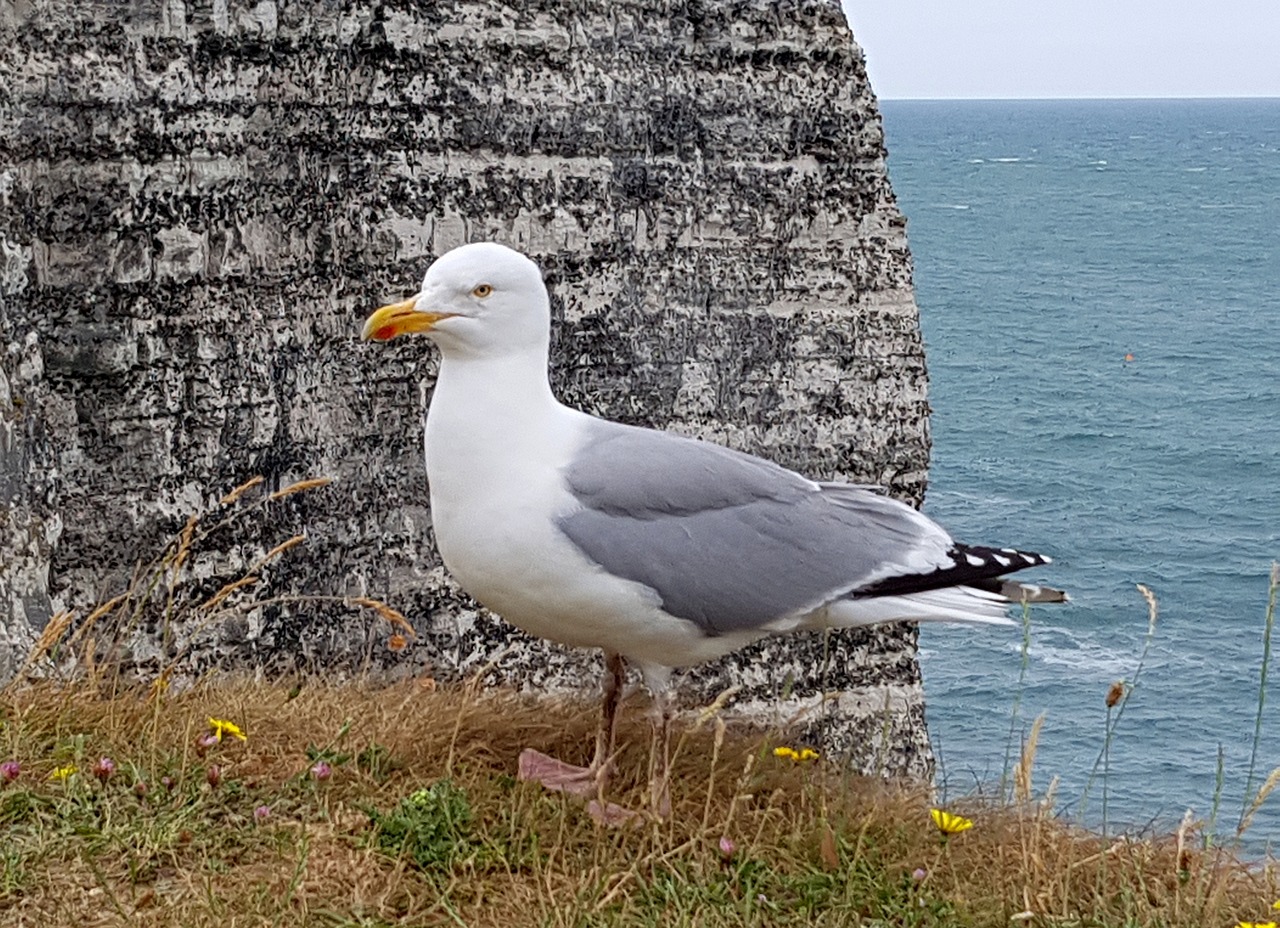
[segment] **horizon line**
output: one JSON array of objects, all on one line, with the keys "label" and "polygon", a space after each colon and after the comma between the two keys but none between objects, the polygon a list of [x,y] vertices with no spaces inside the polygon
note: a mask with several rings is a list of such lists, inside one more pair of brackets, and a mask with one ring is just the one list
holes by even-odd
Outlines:
[{"label": "horizon line", "polygon": [[1189,101],[1280,100],[1280,94],[1196,95],[1097,95],[1075,96],[1060,95],[1050,96],[890,96],[876,93],[877,100],[883,102],[1039,102],[1062,101]]}]

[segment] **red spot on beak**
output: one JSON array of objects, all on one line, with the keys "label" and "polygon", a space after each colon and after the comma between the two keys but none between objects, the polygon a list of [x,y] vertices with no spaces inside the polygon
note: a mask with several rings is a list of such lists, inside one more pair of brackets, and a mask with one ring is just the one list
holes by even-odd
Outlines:
[{"label": "red spot on beak", "polygon": [[389,325],[378,328],[374,333],[374,338],[378,340],[390,340],[396,333],[396,329],[392,326]]}]

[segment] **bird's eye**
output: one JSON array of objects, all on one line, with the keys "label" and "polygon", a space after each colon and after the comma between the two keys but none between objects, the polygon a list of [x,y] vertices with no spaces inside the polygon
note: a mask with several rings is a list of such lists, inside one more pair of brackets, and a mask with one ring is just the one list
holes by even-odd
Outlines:
[{"label": "bird's eye", "polygon": [[488,284],[480,284],[471,291],[472,296],[483,299],[489,296],[493,291],[493,287]]}]

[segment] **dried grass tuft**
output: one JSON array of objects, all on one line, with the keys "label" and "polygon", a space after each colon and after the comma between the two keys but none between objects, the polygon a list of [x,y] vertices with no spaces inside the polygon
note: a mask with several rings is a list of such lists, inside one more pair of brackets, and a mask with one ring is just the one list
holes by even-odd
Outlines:
[{"label": "dried grass tuft", "polygon": [[332,478],[323,477],[321,478],[312,478],[301,480],[270,494],[269,500],[277,500],[298,493],[304,492],[325,486],[332,482]]},{"label": "dried grass tuft", "polygon": [[1034,721],[1023,747],[1018,764],[1014,771],[1015,789],[1015,800],[1020,803],[1029,803],[1032,798],[1032,774],[1040,733],[1046,717],[1046,713],[1041,713]]},{"label": "dried grass tuft", "polygon": [[1237,828],[1237,835],[1243,835],[1250,827],[1254,817],[1280,782],[1280,767],[1273,769],[1251,800]]},{"label": "dried grass tuft", "polygon": [[347,601],[351,604],[364,607],[372,610],[394,627],[398,628],[410,637],[416,637],[416,633],[412,625],[404,615],[387,604],[379,600],[367,597],[352,597]]},{"label": "dried grass tuft", "polygon": [[46,625],[35,643],[24,664],[24,671],[50,653],[61,640],[63,636],[74,620],[74,613],[70,611],[63,611],[53,616]]},{"label": "dried grass tuft", "polygon": [[255,488],[264,482],[264,477],[260,475],[255,475],[233,489],[219,500],[219,506],[228,506],[235,502],[252,489]]}]

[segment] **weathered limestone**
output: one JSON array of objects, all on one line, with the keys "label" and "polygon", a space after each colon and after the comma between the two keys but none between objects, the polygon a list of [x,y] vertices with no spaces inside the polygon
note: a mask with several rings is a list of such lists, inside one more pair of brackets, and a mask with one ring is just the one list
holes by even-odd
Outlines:
[{"label": "weathered limestone", "polygon": [[[332,476],[333,485],[277,503],[247,536],[212,539],[203,581],[214,589],[295,529],[309,537],[265,575],[260,593],[377,595],[406,613],[419,635],[405,651],[387,651],[385,623],[349,610],[291,603],[258,610],[212,629],[190,660],[195,670],[217,663],[455,675],[475,670],[512,645],[491,676],[535,687],[570,684],[597,660],[529,641],[461,598],[435,559],[421,453],[420,416],[436,360],[424,342],[366,347],[356,337],[367,310],[414,290],[432,256],[467,240],[498,239],[531,254],[545,269],[556,313],[555,386],[566,401],[612,418],[670,428],[763,454],[815,476],[878,483],[919,502],[928,456],[926,381],[904,230],[886,175],[881,127],[861,58],[835,0],[447,2],[320,2],[0,0],[0,436],[0,674],[10,675],[55,609],[92,604],[181,528],[186,516],[257,472],[274,488],[306,476]],[[824,688],[842,693],[809,732],[863,767],[921,773],[929,764],[913,629],[833,636],[825,659],[822,639],[775,640],[690,676],[689,698],[706,699],[732,681],[743,685],[739,706],[784,721]],[[139,644],[134,656],[154,659],[166,646]]]}]

